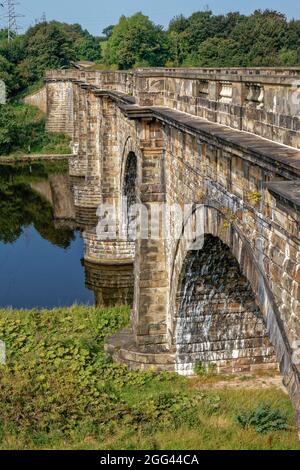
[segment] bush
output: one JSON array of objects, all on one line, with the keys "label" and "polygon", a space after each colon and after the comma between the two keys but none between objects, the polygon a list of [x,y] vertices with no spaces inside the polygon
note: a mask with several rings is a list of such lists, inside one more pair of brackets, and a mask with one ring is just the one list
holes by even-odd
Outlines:
[{"label": "bush", "polygon": [[198,376],[202,377],[206,377],[214,375],[216,371],[216,364],[212,363],[205,364],[201,362],[197,362],[194,366],[194,373]]},{"label": "bush", "polygon": [[258,433],[266,433],[270,431],[274,431],[285,430],[288,428],[288,421],[286,416],[278,409],[273,408],[268,404],[263,403],[255,409],[248,411],[244,411],[236,416],[236,420],[238,424],[245,428],[250,426],[255,428]]},{"label": "bush", "polygon": [[45,131],[45,116],[41,111],[34,107],[22,104],[7,104],[5,105],[0,105],[0,155],[6,155],[17,152],[28,153],[70,153],[69,143],[71,138],[63,134],[53,134]]},{"label": "bush", "polygon": [[[104,342],[106,337],[126,326],[129,321],[129,307],[106,309],[75,306],[71,308],[28,311],[0,310],[0,339],[6,343],[7,365],[0,365],[0,400],[1,406],[0,449],[128,449],[260,449],[265,448],[284,449],[299,448],[297,434],[290,428],[287,432],[277,433],[271,440],[260,434],[254,436],[251,428],[240,434],[234,419],[235,414],[247,401],[258,405],[263,402],[280,404],[286,411],[291,427],[293,422],[293,413],[287,397],[281,391],[273,390],[262,391],[217,390],[199,390],[197,383],[167,372],[162,373],[130,371],[126,365],[112,362],[104,352]],[[278,421],[274,416],[272,421],[274,427],[285,429]]]}]

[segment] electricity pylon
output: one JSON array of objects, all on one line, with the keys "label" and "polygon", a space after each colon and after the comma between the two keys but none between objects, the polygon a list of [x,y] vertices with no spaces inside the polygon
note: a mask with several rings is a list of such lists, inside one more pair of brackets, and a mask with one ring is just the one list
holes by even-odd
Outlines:
[{"label": "electricity pylon", "polygon": [[2,0],[2,5],[7,8],[6,9],[6,13],[5,17],[7,18],[7,31],[8,43],[12,40],[14,36],[18,34],[19,26],[18,28],[17,22],[17,18],[24,16],[16,13],[16,6],[20,4],[14,0]]}]

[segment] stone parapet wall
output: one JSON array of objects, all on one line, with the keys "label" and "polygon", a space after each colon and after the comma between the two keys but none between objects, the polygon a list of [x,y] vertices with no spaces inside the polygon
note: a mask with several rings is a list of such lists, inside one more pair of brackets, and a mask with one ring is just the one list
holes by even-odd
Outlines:
[{"label": "stone parapet wall", "polygon": [[44,87],[37,91],[25,97],[24,100],[25,103],[38,108],[44,113],[46,114],[47,112],[47,93],[46,86],[44,86]]},{"label": "stone parapet wall", "polygon": [[[181,111],[241,130],[253,133],[274,141],[300,148],[300,129],[298,89],[300,81],[300,68],[286,69],[274,68],[230,69],[160,69],[139,69],[130,72],[86,71],[61,70],[47,72],[46,82],[81,80],[100,89],[120,92],[134,97],[139,106],[164,106]],[[56,113],[55,103],[58,99],[54,96],[48,101],[49,107],[49,128],[64,127],[55,123],[56,120],[64,121],[66,113],[64,109],[62,113]],[[47,93],[51,93],[51,85]]]}]

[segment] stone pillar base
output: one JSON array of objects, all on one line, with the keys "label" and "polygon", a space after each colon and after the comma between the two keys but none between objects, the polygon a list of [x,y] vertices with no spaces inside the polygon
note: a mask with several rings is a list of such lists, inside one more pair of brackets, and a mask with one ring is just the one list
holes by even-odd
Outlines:
[{"label": "stone pillar base", "polygon": [[94,207],[75,207],[75,218],[78,229],[79,227],[81,230],[85,230],[92,229],[97,226],[99,220],[97,215],[96,214],[96,208]]},{"label": "stone pillar base", "polygon": [[74,200],[75,206],[80,207],[86,207],[95,208],[95,212],[100,204],[101,200],[101,192],[100,183],[99,179],[95,179],[94,181],[89,184],[81,184],[74,186]]},{"label": "stone pillar base", "polygon": [[87,169],[88,163],[86,158],[82,157],[75,155],[77,156],[70,157],[69,160],[69,174],[70,176],[81,177],[85,177],[87,173]]},{"label": "stone pillar base", "polygon": [[84,242],[84,260],[104,265],[107,264],[111,265],[116,264],[133,264],[135,256],[135,243],[124,240],[100,240],[97,236],[96,229],[85,231],[83,236]]},{"label": "stone pillar base", "polygon": [[135,338],[131,329],[125,329],[108,338],[105,347],[105,351],[116,361],[128,365],[130,370],[148,371],[163,372],[161,371],[175,372],[175,353],[163,351],[163,346],[149,348],[148,350],[136,346]]},{"label": "stone pillar base", "polygon": [[[106,339],[105,350],[116,362],[127,364],[130,370],[134,370],[145,371],[150,370],[158,372],[166,371],[169,372],[175,372],[179,375],[190,377],[195,376],[193,365],[189,363],[185,364],[180,362],[175,347],[168,351],[168,346],[163,344],[141,345],[137,345],[136,339],[131,329],[125,329]],[[261,371],[269,371],[278,372],[278,365],[273,363],[268,364],[234,365],[235,361],[231,360],[220,362],[214,372],[215,374],[238,375],[244,375],[248,373],[253,373]]]},{"label": "stone pillar base", "polygon": [[82,176],[71,176],[69,175],[70,190],[72,191],[73,195],[73,200],[74,198],[74,188],[85,184],[85,178]]}]

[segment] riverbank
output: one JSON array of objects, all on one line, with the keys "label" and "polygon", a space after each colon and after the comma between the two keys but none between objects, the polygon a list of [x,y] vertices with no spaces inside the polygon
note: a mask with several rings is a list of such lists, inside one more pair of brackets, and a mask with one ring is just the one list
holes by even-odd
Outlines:
[{"label": "riverbank", "polygon": [[[112,363],[105,354],[103,347],[105,338],[128,324],[129,318],[129,307],[106,309],[74,306],[52,310],[28,311],[0,310],[0,339],[6,343],[7,364],[0,366],[0,400],[1,406],[0,449],[216,449],[300,449],[300,444],[297,438],[292,407],[288,398],[282,390],[273,384],[269,387],[247,388],[247,377],[241,380],[246,388],[221,387],[214,386],[221,380],[230,383],[235,378],[201,375],[193,379],[186,379],[173,374],[160,374],[131,372],[123,365]],[[245,411],[261,409],[266,410],[270,406],[274,414],[263,418],[275,428],[261,434],[254,426],[242,427],[238,417]],[[286,420],[286,430],[275,430],[279,427],[278,411]]]},{"label": "riverbank", "polygon": [[0,159],[4,157],[21,157],[26,154],[35,155],[64,155],[70,153],[70,136],[48,132],[46,129],[46,115],[38,108],[18,102],[11,102],[4,105],[0,105]]},{"label": "riverbank", "polygon": [[26,164],[31,163],[40,163],[57,162],[61,161],[66,163],[73,155],[71,154],[26,154],[22,155],[0,156],[0,165],[8,165],[12,164],[13,165],[17,163],[22,163]]}]

